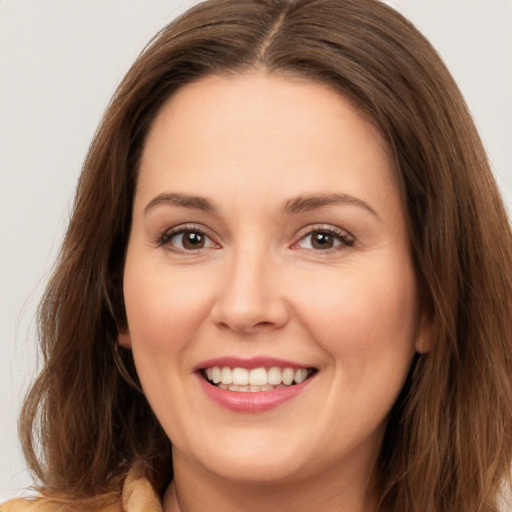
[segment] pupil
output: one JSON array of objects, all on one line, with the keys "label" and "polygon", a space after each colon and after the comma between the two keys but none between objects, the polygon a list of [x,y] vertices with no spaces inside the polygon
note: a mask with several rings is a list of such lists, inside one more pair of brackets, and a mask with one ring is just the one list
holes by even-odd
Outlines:
[{"label": "pupil", "polygon": [[318,232],[313,235],[312,244],[314,248],[319,249],[327,249],[333,247],[333,237],[330,233]]},{"label": "pupil", "polygon": [[191,249],[196,249],[202,247],[204,244],[204,239],[202,234],[195,232],[189,232],[184,236],[183,243],[184,247]]}]

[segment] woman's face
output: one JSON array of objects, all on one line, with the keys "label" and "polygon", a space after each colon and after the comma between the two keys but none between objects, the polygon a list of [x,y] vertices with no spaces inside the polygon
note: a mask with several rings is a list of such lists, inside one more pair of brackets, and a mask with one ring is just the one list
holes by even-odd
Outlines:
[{"label": "woman's face", "polygon": [[368,473],[378,453],[387,416],[403,384],[421,338],[416,283],[407,239],[404,213],[384,142],[376,129],[343,97],[321,84],[256,72],[234,77],[208,77],[183,88],[168,101],[155,120],[142,154],[124,275],[124,293],[129,329],[120,335],[120,344],[131,348],[145,394],[174,447],[174,468],[190,467],[230,479],[257,481],[287,481],[320,475],[325,471],[349,471],[354,478]]}]

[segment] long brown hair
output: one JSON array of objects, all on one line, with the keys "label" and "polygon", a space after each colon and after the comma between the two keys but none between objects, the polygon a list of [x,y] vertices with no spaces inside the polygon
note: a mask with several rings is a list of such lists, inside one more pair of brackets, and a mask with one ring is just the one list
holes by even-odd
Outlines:
[{"label": "long brown hair", "polygon": [[40,307],[39,330],[45,366],[26,399],[21,419],[21,434],[28,462],[45,492],[76,504],[98,494],[117,492],[123,475],[136,458],[144,460],[154,485],[164,485],[171,477],[171,445],[140,391],[130,352],[115,348],[118,331],[127,325],[123,303],[122,277],[138,164],[148,129],[162,105],[178,88],[209,74],[241,73],[257,66],[273,73],[297,75],[328,84],[353,101],[379,127],[390,148],[408,218],[410,244],[430,333],[431,351],[418,358],[390,418],[374,481],[381,511],[420,512],[495,512],[499,492],[512,460],[512,234],[481,143],[468,110],[450,74],[426,39],[402,16],[376,0],[211,0],[196,6],[161,31],[139,57],[119,87],[93,140],[78,186],[75,205],[59,260]]}]

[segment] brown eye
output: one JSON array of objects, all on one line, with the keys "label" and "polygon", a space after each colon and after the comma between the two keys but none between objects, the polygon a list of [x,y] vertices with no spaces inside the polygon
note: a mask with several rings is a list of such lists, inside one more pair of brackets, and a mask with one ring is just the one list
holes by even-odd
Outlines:
[{"label": "brown eye", "polygon": [[335,239],[333,235],[329,233],[318,231],[311,233],[311,246],[315,249],[322,250],[329,249],[334,247]]},{"label": "brown eye", "polygon": [[160,244],[174,250],[184,252],[217,247],[217,246],[210,237],[203,232],[197,229],[178,229],[173,231],[169,232],[161,237]]},{"label": "brown eye", "polygon": [[334,227],[312,229],[307,232],[298,242],[295,246],[297,248],[319,251],[340,250],[354,245],[354,239],[349,233],[333,226]]},{"label": "brown eye", "polygon": [[181,235],[182,239],[182,244],[183,248],[190,250],[199,249],[204,247],[205,243],[205,237],[203,233],[188,231],[190,232],[185,232]]}]

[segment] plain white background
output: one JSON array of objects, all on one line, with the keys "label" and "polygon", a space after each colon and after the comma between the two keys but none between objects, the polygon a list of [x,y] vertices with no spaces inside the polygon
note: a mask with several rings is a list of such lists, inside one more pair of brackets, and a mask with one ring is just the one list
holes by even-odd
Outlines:
[{"label": "plain white background", "polygon": [[[36,372],[35,309],[61,242],[77,177],[94,131],[114,89],[134,59],[154,33],[193,2],[187,0],[0,0],[0,435],[0,501],[20,494],[32,482],[26,471],[17,440],[17,417],[23,395]],[[439,51],[458,82],[469,104],[489,153],[495,174],[509,208],[512,202],[512,0],[389,0],[391,4],[417,25]]]}]

